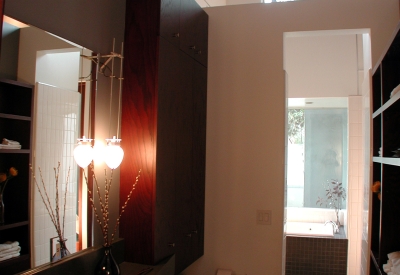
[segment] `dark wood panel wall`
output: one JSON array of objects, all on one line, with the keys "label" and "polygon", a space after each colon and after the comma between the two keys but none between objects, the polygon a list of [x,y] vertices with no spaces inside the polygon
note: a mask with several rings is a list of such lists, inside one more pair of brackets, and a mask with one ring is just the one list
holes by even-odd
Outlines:
[{"label": "dark wood panel wall", "polygon": [[126,259],[133,262],[153,264],[172,254],[176,254],[176,270],[177,274],[203,254],[204,248],[204,206],[205,172],[206,108],[207,76],[207,48],[208,16],[197,4],[194,0],[139,0],[127,1],[126,12],[124,75],[121,136],[125,157],[121,165],[120,204],[123,204],[139,169],[142,171],[139,183],[133,193],[120,225],[120,236],[126,240]]},{"label": "dark wood panel wall", "polygon": [[158,75],[158,55],[159,5],[158,1],[127,1],[124,52],[124,81],[122,97],[122,111],[121,130],[122,144],[125,154],[124,160],[121,165],[120,184],[120,203],[121,205],[129,193],[138,171],[142,170],[139,184],[133,194],[128,208],[120,224],[120,234],[126,241],[127,260],[152,264],[154,256],[153,251],[154,219],[153,221],[155,184],[156,176],[156,162],[157,122],[158,85],[157,81]]},{"label": "dark wood panel wall", "polygon": [[[3,26],[3,22],[4,8],[4,0],[0,0],[0,26]],[[2,37],[2,29],[1,27],[0,33],[0,37]],[[1,48],[1,40],[0,42],[0,50]]]}]

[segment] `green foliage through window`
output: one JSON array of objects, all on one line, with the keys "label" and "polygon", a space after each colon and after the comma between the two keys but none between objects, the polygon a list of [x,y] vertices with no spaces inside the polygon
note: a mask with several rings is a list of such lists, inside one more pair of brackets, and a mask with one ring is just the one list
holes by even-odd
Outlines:
[{"label": "green foliage through window", "polygon": [[289,109],[288,112],[288,139],[291,144],[302,144],[304,139],[304,110],[302,109]]}]

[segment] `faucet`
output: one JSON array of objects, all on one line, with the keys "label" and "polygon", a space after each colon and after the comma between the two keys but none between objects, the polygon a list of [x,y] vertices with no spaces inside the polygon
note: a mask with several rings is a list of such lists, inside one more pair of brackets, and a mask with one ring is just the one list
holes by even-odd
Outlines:
[{"label": "faucet", "polygon": [[326,221],[324,225],[331,224],[332,224],[333,233],[336,234],[340,233],[339,232],[339,229],[336,223],[332,221]]}]

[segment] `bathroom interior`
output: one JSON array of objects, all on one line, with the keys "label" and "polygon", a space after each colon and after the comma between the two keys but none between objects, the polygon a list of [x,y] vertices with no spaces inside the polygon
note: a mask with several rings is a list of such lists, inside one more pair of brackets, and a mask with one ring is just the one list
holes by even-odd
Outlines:
[{"label": "bathroom interior", "polygon": [[[287,113],[288,111],[286,186],[286,274],[303,274],[299,270],[304,269],[304,275],[311,270],[317,274],[360,274],[358,258],[360,244],[357,240],[362,231],[361,213],[363,190],[360,185],[363,174],[360,170],[363,150],[362,129],[362,87],[364,79],[365,64],[370,65],[369,34],[363,30],[348,32],[335,31],[298,33],[290,33],[285,35],[285,67],[287,82]],[[314,243],[319,238],[336,238],[341,248],[327,256],[331,261],[319,257],[321,253],[320,243]],[[344,188],[338,192],[333,192],[332,181]],[[315,251],[307,258],[301,258],[303,251]],[[325,253],[331,253],[331,243],[325,243]],[[310,244],[296,243],[294,239],[305,241],[310,237]],[[293,238],[298,236],[307,237],[306,239]],[[339,216],[335,215],[335,209],[339,210]],[[328,265],[332,265],[329,271],[325,270]],[[333,266],[339,267],[333,271]],[[336,230],[337,225],[340,230]]]},{"label": "bathroom interior", "polygon": [[[286,96],[288,100],[288,108],[310,110],[309,105],[314,105],[322,104],[322,110],[326,110],[328,106],[346,112],[340,116],[345,117],[347,121],[346,127],[342,129],[345,136],[342,141],[348,147],[342,149],[342,166],[340,171],[329,177],[340,175],[346,190],[346,199],[339,216],[341,227],[348,241],[346,254],[347,274],[362,274],[361,268],[364,257],[361,241],[369,238],[365,234],[366,219],[362,215],[362,210],[365,199],[363,181],[365,177],[364,156],[364,149],[369,147],[368,140],[364,140],[362,135],[366,130],[363,123],[365,103],[362,96],[369,92],[369,70],[371,66],[371,59],[369,29],[353,29],[344,31],[340,30],[296,32],[284,33],[284,68],[286,76]],[[295,184],[286,188],[286,204],[284,208],[284,222],[302,222],[323,223],[336,219],[334,210],[330,208],[319,208],[316,202],[320,193],[314,194],[306,204],[306,195],[302,199],[293,192],[306,188]],[[34,265],[39,265],[49,260],[44,248],[48,246],[46,226],[51,225],[45,219],[46,215],[41,208],[38,217],[38,228],[33,231],[38,236],[32,236],[32,242],[38,241],[38,245],[33,244]],[[206,247],[207,255],[218,253],[229,256],[232,261],[220,261],[219,265],[228,267],[237,260],[236,275],[249,274],[258,275],[250,272],[248,266],[252,260],[248,259],[246,263],[231,255],[235,250],[246,247],[240,240],[238,244],[228,244],[230,252],[223,249],[215,251],[209,243]],[[92,226],[82,223],[78,230],[81,240],[76,243],[74,235],[77,216],[76,207],[69,210],[68,223],[71,227],[68,239],[68,246],[71,252],[86,248],[85,244],[90,236],[85,236],[82,232],[88,232],[86,226]],[[222,240],[227,236],[234,235],[245,230],[232,227],[232,231],[222,234],[220,228],[212,222],[208,222],[208,233],[218,229],[219,234],[208,236],[209,242],[221,243],[213,239],[218,237]],[[68,44],[64,41],[56,43],[64,44],[73,57],[68,57],[67,61],[80,62],[79,57],[82,52],[82,46]],[[210,259],[206,256],[182,274],[200,274],[205,270],[198,267],[205,261]],[[238,209],[241,198],[234,202],[228,203],[219,210],[214,210],[223,212],[231,206],[242,219],[244,210]],[[279,207],[258,203],[252,207],[272,209],[273,217],[280,217]],[[74,73],[84,77],[90,75],[90,69],[82,62]],[[216,169],[210,169],[210,177],[215,177],[215,181],[230,182],[233,178],[219,178]],[[108,93],[100,103],[99,109],[109,110]],[[51,161],[40,166],[52,168],[59,157],[53,155]],[[209,192],[213,191],[220,194],[224,193],[226,185],[222,187],[210,187]],[[109,125],[97,133],[99,137],[108,137]],[[99,120],[108,121],[108,112],[98,112]],[[221,222],[228,226],[232,226],[231,221],[225,220],[227,216],[220,212]],[[321,62],[318,67],[307,67],[309,59]],[[118,106],[117,93],[115,95],[112,108],[116,110]],[[266,229],[275,237],[282,233],[276,233],[274,227]],[[236,188],[236,182],[232,187],[246,196],[246,189]],[[325,182],[325,178],[315,180],[320,187]],[[215,120],[211,130],[221,127]],[[90,55],[90,49],[83,48],[85,55]],[[298,54],[299,47],[303,47],[306,52]],[[249,224],[255,222],[252,214],[252,220],[244,218]],[[291,65],[293,64],[304,64],[301,68]],[[75,201],[77,195],[73,194],[70,199]],[[215,32],[211,32],[210,37],[216,38]],[[39,142],[49,143],[42,137]],[[270,256],[275,254],[275,250],[268,252]],[[253,209],[245,209],[246,211],[253,214]],[[223,100],[215,95],[218,102]],[[76,136],[72,136],[70,140],[76,140]],[[114,180],[119,181],[118,173]],[[87,220],[79,215],[78,219]],[[52,54],[48,48],[46,54]],[[219,200],[211,195],[212,200]],[[273,220],[274,225],[280,221]],[[325,228],[334,227],[328,224]],[[311,45],[319,45],[317,49]],[[326,64],[334,64],[334,66],[326,66]],[[338,83],[337,79],[345,79]],[[218,143],[223,147],[221,139]],[[259,234],[259,226],[255,230]],[[321,91],[326,91],[321,97]],[[321,54],[313,57],[314,53]],[[87,113],[90,106],[86,106]],[[84,117],[88,119],[88,112]],[[241,122],[241,117],[236,119]],[[322,50],[328,50],[328,54]],[[334,53],[340,50],[340,54]],[[66,64],[64,60],[59,62]],[[313,83],[311,89],[309,83]],[[117,214],[113,213],[113,219]],[[216,158],[215,162],[221,159]],[[209,11],[211,16],[213,11]],[[227,100],[229,95],[225,95]],[[83,131],[88,131],[85,127]],[[235,102],[234,106],[238,107]],[[95,226],[94,230],[98,230]]]},{"label": "bathroom interior", "polygon": [[[363,39],[362,29],[349,32],[337,31],[289,33],[285,34],[285,68],[287,75],[288,110],[304,110],[301,133],[297,139],[302,142],[293,142],[288,138],[286,232],[288,236],[298,235],[288,227],[300,222],[306,223],[307,231],[310,224],[323,224],[330,220],[339,225],[334,210],[329,206],[321,207],[316,201],[325,194],[325,184],[328,179],[339,179],[347,193],[347,198],[342,201],[339,216],[341,238],[349,240],[351,253],[347,253],[347,240],[345,244],[346,251],[335,251],[336,258],[343,253],[348,257],[344,264],[346,268],[354,268],[359,265],[355,259],[357,243],[351,241],[351,236],[360,233],[356,230],[358,223],[357,210],[349,211],[351,207],[359,209],[361,203],[358,199],[358,182],[354,175],[349,176],[350,166],[359,165],[353,161],[355,152],[361,152],[360,143],[361,135],[359,127],[361,123],[361,88],[359,82],[364,70]],[[5,17],[3,32],[3,52],[11,59],[13,55],[17,61],[10,61],[15,64],[25,59],[24,66],[19,65],[18,78],[30,82],[38,82],[37,108],[41,116],[54,117],[55,121],[47,121],[37,118],[35,167],[51,167],[60,157],[71,159],[63,163],[70,166],[74,156],[46,155],[46,146],[52,142],[46,136],[47,123],[57,123],[57,113],[51,114],[42,104],[51,100],[51,94],[67,94],[69,98],[61,100],[78,109],[68,111],[75,115],[69,123],[74,128],[68,130],[72,133],[67,142],[67,146],[73,146],[78,136],[80,98],[76,92],[52,90],[48,85],[59,86],[67,86],[56,82],[74,83],[73,79],[81,78],[83,82],[91,80],[83,78],[90,75],[90,62],[79,55],[91,56],[91,51],[79,46],[18,22],[14,22],[11,18]],[[35,249],[33,261],[37,267],[48,262],[49,242],[45,237],[52,234],[52,226],[49,222],[38,193],[35,194],[34,219],[41,221],[34,224],[32,244]],[[86,217],[80,219],[76,207],[70,207],[68,211],[66,226],[69,251],[73,253],[86,248],[86,224],[82,222]],[[6,64],[0,63],[3,77],[10,78],[15,72]],[[333,225],[329,224],[322,228],[332,237],[338,238]],[[69,191],[70,200],[77,201],[78,189]],[[17,48],[12,43],[19,43],[19,52],[14,54],[5,51]],[[76,173],[73,169],[71,182],[72,186],[77,182]],[[326,170],[321,174],[314,172],[323,170],[319,165],[322,161]],[[89,101],[86,97],[84,109],[89,110]],[[323,233],[313,232],[312,236],[320,238]],[[17,32],[19,36],[19,42],[12,41]],[[292,274],[287,265],[285,274]],[[325,152],[325,156],[319,156],[317,152]],[[60,76],[54,78],[55,72],[60,72]],[[295,246],[296,253],[303,251]],[[66,166],[60,176],[65,176]],[[335,83],[341,78],[340,87]],[[52,180],[46,175],[45,182]],[[91,90],[87,84],[87,94]],[[308,156],[313,155],[318,161]],[[343,267],[338,274],[343,274]],[[74,239],[79,240],[75,246]],[[299,267],[293,264],[298,272]],[[318,254],[322,251],[314,249]],[[55,128],[52,133],[58,133]]]}]

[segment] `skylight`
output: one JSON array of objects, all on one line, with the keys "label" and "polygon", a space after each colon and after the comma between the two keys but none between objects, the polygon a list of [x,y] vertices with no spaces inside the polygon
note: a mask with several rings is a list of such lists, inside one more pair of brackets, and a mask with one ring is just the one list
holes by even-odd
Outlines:
[{"label": "skylight", "polygon": [[264,3],[268,3],[279,2],[286,2],[297,1],[295,0],[263,0]]}]

